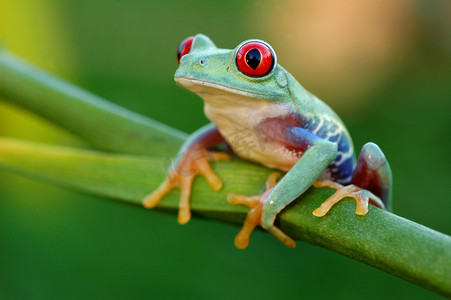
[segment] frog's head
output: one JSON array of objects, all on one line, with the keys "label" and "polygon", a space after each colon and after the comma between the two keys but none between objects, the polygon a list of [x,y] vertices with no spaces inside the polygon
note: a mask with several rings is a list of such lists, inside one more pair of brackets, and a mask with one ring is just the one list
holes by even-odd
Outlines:
[{"label": "frog's head", "polygon": [[207,36],[199,34],[183,41],[180,46],[178,52],[179,67],[175,74],[175,81],[189,90],[198,94],[207,100],[209,95],[224,96],[219,98],[240,101],[245,101],[248,97],[277,102],[286,102],[291,101],[288,81],[293,77],[278,64],[276,54],[270,45],[260,40],[248,40],[240,44],[233,50],[217,48]]}]

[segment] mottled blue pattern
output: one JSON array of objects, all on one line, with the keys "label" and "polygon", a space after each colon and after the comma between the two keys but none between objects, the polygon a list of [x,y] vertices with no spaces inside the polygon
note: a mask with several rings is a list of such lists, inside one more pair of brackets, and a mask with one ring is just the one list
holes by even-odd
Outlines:
[{"label": "mottled blue pattern", "polygon": [[355,167],[355,160],[354,151],[351,140],[345,131],[346,129],[340,124],[326,116],[320,116],[316,116],[306,122],[304,128],[322,138],[338,145],[338,153],[336,159],[332,162],[328,168],[330,172],[331,179],[343,184],[349,183],[351,181],[353,172]]}]

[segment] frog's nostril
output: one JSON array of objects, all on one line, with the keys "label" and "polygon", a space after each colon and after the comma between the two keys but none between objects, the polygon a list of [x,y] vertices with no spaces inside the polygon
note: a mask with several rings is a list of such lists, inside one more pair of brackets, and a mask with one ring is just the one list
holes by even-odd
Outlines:
[{"label": "frog's nostril", "polygon": [[200,61],[199,59],[199,63],[202,67],[203,66],[206,64],[205,60],[201,59]]}]

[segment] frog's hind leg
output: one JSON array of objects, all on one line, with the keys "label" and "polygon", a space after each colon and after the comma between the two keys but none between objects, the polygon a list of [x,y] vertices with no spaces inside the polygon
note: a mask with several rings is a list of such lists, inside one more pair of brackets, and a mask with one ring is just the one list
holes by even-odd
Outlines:
[{"label": "frog's hind leg", "polygon": [[370,191],[382,200],[386,209],[391,210],[392,186],[392,173],[388,162],[385,156],[379,147],[374,143],[369,142],[363,146],[358,159],[357,165],[352,178],[352,184],[356,185],[363,189]]},{"label": "frog's hind leg", "polygon": [[367,143],[362,148],[354,174],[350,185],[344,186],[338,183],[327,180],[319,180],[312,183],[316,187],[331,187],[338,190],[330,197],[317,209],[312,213],[319,217],[325,215],[335,203],[346,197],[352,197],[357,201],[356,213],[360,215],[365,215],[368,211],[368,205],[369,203],[382,208],[390,209],[392,182],[391,170],[387,161],[383,153],[377,145],[373,143]]}]

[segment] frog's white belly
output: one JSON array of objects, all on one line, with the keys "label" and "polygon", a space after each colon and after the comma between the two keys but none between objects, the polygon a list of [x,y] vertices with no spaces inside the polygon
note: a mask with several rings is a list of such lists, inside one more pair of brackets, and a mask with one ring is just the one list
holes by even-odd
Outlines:
[{"label": "frog's white belly", "polygon": [[285,145],[275,140],[268,141],[268,136],[261,136],[265,134],[256,128],[264,120],[268,118],[273,118],[282,117],[292,112],[292,108],[286,104],[275,104],[271,102],[244,96],[236,96],[231,99],[230,95],[206,94],[199,93],[205,101],[204,111],[206,116],[215,123],[218,129],[237,155],[245,159],[253,161],[269,167],[287,171],[297,162],[301,154],[299,151],[287,149]]},{"label": "frog's white belly", "polygon": [[[269,167],[286,171],[290,170],[299,159],[303,152],[296,150],[288,149],[283,142],[284,140],[282,136],[271,139],[263,138],[256,129],[263,129],[258,127],[261,122],[271,118],[283,120],[283,118],[291,114],[296,114],[296,110],[292,104],[288,103],[276,103],[256,98],[258,95],[227,87],[219,84],[193,79],[188,75],[187,77],[176,77],[176,81],[181,85],[191,91],[199,95],[204,100],[205,104],[204,108],[205,114],[211,121],[215,123],[219,131],[230,145],[237,155],[245,159],[253,161]],[[333,179],[328,167],[318,179]]]}]

